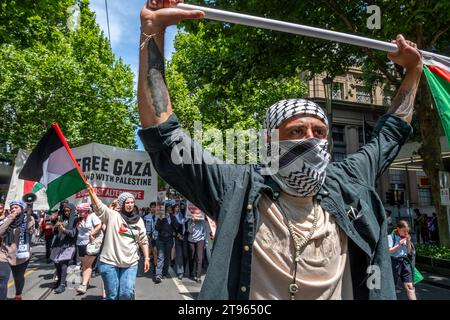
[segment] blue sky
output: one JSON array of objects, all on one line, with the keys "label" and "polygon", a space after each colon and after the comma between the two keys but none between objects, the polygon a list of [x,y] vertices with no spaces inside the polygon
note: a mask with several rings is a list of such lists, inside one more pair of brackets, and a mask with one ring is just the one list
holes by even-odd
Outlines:
[{"label": "blue sky", "polygon": [[[111,46],[113,51],[117,57],[121,57],[125,63],[129,64],[135,76],[135,82],[137,81],[138,59],[140,24],[139,15],[141,9],[145,3],[145,0],[107,0],[111,41]],[[108,38],[107,18],[106,11],[105,0],[90,0],[90,8],[96,13],[96,20],[100,27]],[[171,26],[166,30],[165,47],[165,58],[169,59],[174,51],[173,42],[175,36],[177,32],[176,26]],[[143,147],[137,135],[136,140],[138,144],[138,149],[143,151]]]}]

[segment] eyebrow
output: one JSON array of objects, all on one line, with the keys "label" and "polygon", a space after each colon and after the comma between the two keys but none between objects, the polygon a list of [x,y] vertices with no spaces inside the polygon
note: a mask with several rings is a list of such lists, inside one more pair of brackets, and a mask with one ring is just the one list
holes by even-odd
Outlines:
[{"label": "eyebrow", "polygon": [[[297,125],[292,125],[287,127],[286,129],[289,130],[303,128],[308,126],[305,124],[295,124]],[[313,125],[312,128],[315,129],[319,128],[321,129],[325,129],[325,130],[327,129],[326,125]]]}]

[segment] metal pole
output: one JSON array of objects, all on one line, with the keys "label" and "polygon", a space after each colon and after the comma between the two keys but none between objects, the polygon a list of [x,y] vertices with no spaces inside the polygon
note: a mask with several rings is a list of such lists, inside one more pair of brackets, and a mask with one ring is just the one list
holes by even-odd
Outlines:
[{"label": "metal pole", "polygon": [[[278,31],[327,40],[350,44],[362,47],[370,48],[388,52],[396,52],[398,49],[396,44],[354,35],[313,27],[302,25],[276,20],[238,13],[215,9],[199,6],[180,3],[176,7],[186,10],[199,10],[204,12],[206,19],[243,25]],[[431,58],[442,59],[449,62],[450,58],[448,57],[425,51],[419,50],[425,58]]]},{"label": "metal pole", "polygon": [[111,42],[110,29],[109,18],[108,9],[107,0],[105,0],[105,7],[106,11],[107,23],[108,33],[108,37],[110,44],[111,47]]}]

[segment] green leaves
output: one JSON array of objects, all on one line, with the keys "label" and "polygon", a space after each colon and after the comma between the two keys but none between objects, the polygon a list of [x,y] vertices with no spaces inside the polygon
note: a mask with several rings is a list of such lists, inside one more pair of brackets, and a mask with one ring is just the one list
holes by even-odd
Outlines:
[{"label": "green leaves", "polygon": [[[9,1],[6,6],[2,2],[2,8],[6,7],[10,12],[0,12],[0,18],[7,21],[6,28],[0,28],[0,38],[6,42],[0,45],[0,111],[2,115],[0,119],[0,141],[11,143],[13,155],[18,148],[32,149],[53,122],[59,123],[70,145],[74,147],[92,142],[104,143],[122,147],[135,147],[134,134],[137,124],[137,114],[132,71],[120,60],[116,60],[106,39],[95,22],[93,13],[87,8],[87,1],[81,1],[81,24],[77,32],[69,32],[64,22],[67,7],[76,1],[32,1],[19,2]],[[32,33],[20,33],[18,38],[10,36],[23,27],[33,29]]]},{"label": "green leaves", "polygon": [[446,259],[450,259],[450,247],[443,245],[418,244],[415,245],[417,255],[433,257],[433,258]]}]

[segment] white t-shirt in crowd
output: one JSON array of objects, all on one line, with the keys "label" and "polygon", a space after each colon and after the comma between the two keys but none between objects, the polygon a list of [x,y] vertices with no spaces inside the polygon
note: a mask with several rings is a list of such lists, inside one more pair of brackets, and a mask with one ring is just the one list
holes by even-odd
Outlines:
[{"label": "white t-shirt in crowd", "polygon": [[81,221],[78,226],[78,235],[76,244],[79,245],[87,245],[89,242],[89,235],[90,233],[95,227],[96,226],[101,223],[100,219],[94,214],[90,213],[86,219]]}]

